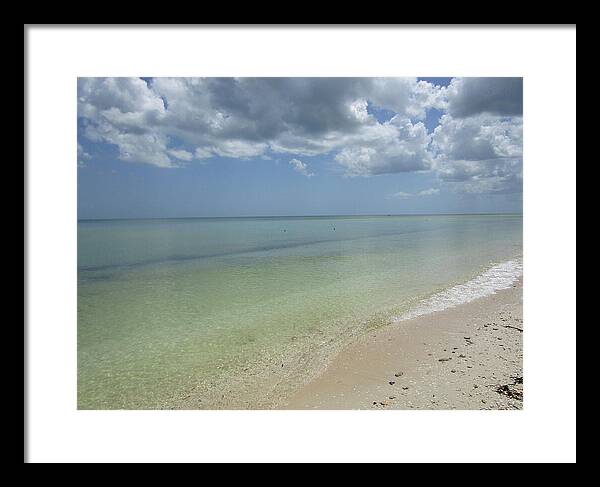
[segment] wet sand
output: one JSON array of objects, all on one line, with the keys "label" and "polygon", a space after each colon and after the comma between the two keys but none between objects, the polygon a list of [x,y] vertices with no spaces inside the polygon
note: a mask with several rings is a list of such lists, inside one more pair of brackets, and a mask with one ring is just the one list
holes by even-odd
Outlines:
[{"label": "wet sand", "polygon": [[293,395],[283,409],[458,409],[462,410],[501,409],[523,409],[523,363],[522,281],[520,279],[513,287],[457,307],[392,324],[363,336],[340,352],[323,372]]}]

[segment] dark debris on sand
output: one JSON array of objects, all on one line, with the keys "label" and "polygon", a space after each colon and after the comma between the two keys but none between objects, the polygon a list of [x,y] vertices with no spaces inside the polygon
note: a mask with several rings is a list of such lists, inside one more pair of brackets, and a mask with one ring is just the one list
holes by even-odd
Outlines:
[{"label": "dark debris on sand", "polygon": [[503,395],[507,396],[507,397],[521,401],[523,400],[523,377],[514,377],[512,384],[501,385],[496,388],[496,392]]}]

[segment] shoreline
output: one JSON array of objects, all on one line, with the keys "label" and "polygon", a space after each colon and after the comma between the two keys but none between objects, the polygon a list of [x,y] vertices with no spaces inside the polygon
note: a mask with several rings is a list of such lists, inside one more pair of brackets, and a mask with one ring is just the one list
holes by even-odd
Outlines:
[{"label": "shoreline", "polygon": [[511,287],[457,306],[393,323],[363,335],[342,349],[319,375],[302,386],[289,397],[281,409],[301,410],[306,409],[346,410],[357,409],[451,409],[472,410],[523,409],[523,363],[522,276]]},{"label": "shoreline", "polygon": [[[507,261],[494,266],[470,280],[450,287],[423,300],[408,312],[392,317],[380,317],[381,325],[370,328],[366,322],[341,334],[328,336],[321,330],[316,330],[323,341],[313,343],[311,347],[298,351],[294,344],[299,337],[292,337],[288,349],[241,369],[230,369],[222,379],[198,385],[162,404],[158,409],[213,410],[277,410],[434,409],[522,409],[522,275],[497,284],[504,286],[487,295],[489,272],[514,261]],[[466,289],[471,292],[474,285],[484,295],[466,302],[456,302],[441,310],[434,309],[439,299],[454,301]]]}]

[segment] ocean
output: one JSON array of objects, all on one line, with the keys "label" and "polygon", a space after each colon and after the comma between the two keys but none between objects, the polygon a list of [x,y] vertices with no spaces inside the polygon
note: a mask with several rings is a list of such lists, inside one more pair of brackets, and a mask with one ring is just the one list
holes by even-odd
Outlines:
[{"label": "ocean", "polygon": [[278,407],[300,383],[316,375],[338,349],[360,334],[384,325],[402,326],[402,319],[460,304],[511,285],[522,272],[522,215],[483,215],[205,218],[138,220],[84,220],[78,222],[78,409],[257,409]]}]

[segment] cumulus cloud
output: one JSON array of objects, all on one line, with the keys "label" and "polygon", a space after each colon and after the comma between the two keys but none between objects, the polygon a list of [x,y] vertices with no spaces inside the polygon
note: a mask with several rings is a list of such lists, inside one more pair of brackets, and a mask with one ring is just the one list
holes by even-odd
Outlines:
[{"label": "cumulus cloud", "polygon": [[147,83],[138,78],[78,78],[78,116],[84,119],[83,135],[90,140],[115,145],[119,151],[119,158],[124,161],[143,162],[160,167],[171,167],[175,165],[167,153],[168,136],[152,127],[165,115],[165,107],[162,99],[148,88]]},{"label": "cumulus cloud", "polygon": [[[340,154],[338,161],[353,175],[365,175],[427,168],[431,163],[426,151],[426,131],[422,125],[410,121],[423,118],[427,108],[443,103],[442,89],[431,84],[411,78],[158,78],[147,81],[136,78],[80,78],[78,85],[79,115],[84,121],[84,137],[117,146],[121,160],[145,163],[163,167],[175,167],[178,160],[190,161],[190,153],[200,160],[212,157],[248,158],[264,156],[271,152],[310,156],[329,153]],[[369,103],[392,111],[396,114],[396,120],[382,125],[368,112]],[[174,147],[178,140],[187,148]]]},{"label": "cumulus cloud", "polygon": [[454,117],[466,117],[485,113],[490,114],[510,116],[521,116],[523,111],[523,85],[522,78],[498,78],[489,77],[485,78],[454,78],[446,91],[448,112]]},{"label": "cumulus cloud", "polygon": [[445,107],[446,103],[444,90],[440,87],[424,81],[418,81],[413,78],[366,78],[370,80],[367,92],[369,100],[375,105],[379,107],[388,109],[400,114],[419,119],[423,119],[426,115],[426,109],[431,108],[436,108],[440,109]]},{"label": "cumulus cloud", "polygon": [[422,122],[414,124],[409,119],[396,115],[389,122],[375,124],[365,129],[361,135],[347,142],[346,146],[335,156],[335,160],[345,168],[348,175],[355,176],[425,170],[430,168],[432,161],[431,155],[427,149],[431,138]]},{"label": "cumulus cloud", "polygon": [[472,193],[517,193],[522,191],[523,122],[522,113],[522,78],[462,78],[453,80],[446,91],[447,103],[447,113],[443,115],[433,133],[431,149],[434,155],[433,167],[441,182],[461,192]]},{"label": "cumulus cloud", "polygon": [[463,119],[456,119],[447,114],[440,118],[440,123],[433,133],[433,148],[448,158],[456,160],[486,160],[505,157],[522,157],[522,134],[523,126],[521,117],[511,118],[504,118],[484,116],[480,116]]},{"label": "cumulus cloud", "polygon": [[439,172],[440,180],[460,192],[473,193],[520,193],[522,189],[522,159],[498,159],[482,161],[449,161],[441,165]]},{"label": "cumulus cloud", "polygon": [[297,159],[293,159],[289,161],[289,163],[293,168],[295,171],[307,177],[312,177],[315,175],[309,169],[307,164]]},{"label": "cumulus cloud", "polygon": [[457,190],[470,193],[513,193],[522,191],[522,166],[523,126],[522,117],[503,117],[484,115],[456,119],[449,115],[444,115],[433,133],[432,150],[437,155],[433,166],[441,181],[448,183]]},{"label": "cumulus cloud", "polygon": [[155,112],[164,113],[164,104],[162,100],[156,93],[149,89],[147,83],[139,78],[78,78],[78,85],[79,115],[88,118],[93,118],[102,112],[113,110],[126,114],[147,114]]},{"label": "cumulus cloud", "polygon": [[[79,78],[78,83],[78,112],[82,136],[89,140],[114,145],[121,160],[175,169],[197,161],[209,161],[214,158],[253,159],[288,155],[295,170],[306,176],[312,174],[300,158],[320,155],[327,157],[348,176],[371,176],[401,172],[434,171],[440,183],[465,192],[519,192],[522,179],[522,78],[456,78],[445,88],[414,78],[155,78],[148,80],[137,78]],[[433,133],[424,124],[428,110],[436,108],[444,113]],[[387,121],[381,122],[372,114],[377,109],[392,113]]]}]

